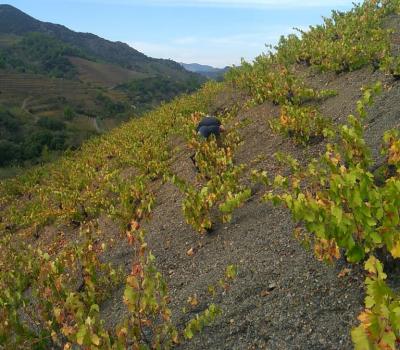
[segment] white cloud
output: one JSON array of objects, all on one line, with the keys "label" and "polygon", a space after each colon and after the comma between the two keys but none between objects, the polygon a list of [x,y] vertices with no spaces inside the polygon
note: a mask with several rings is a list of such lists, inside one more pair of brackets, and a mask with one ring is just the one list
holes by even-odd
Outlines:
[{"label": "white cloud", "polygon": [[317,7],[326,7],[351,6],[353,2],[352,0],[305,0],[301,1],[297,0],[145,0],[147,1],[141,0],[68,0],[75,2],[103,3],[110,4],[138,5],[184,7],[213,7],[236,8],[256,8],[260,9],[281,8]]},{"label": "white cloud", "polygon": [[268,8],[275,7],[319,7],[348,5],[353,2],[346,0],[305,0],[301,1],[295,0],[228,0],[155,0],[148,0],[148,3],[158,4],[158,5],[181,6],[195,6],[218,7],[240,7],[259,8],[264,7]]},{"label": "white cloud", "polygon": [[161,44],[156,42],[131,41],[129,45],[151,57],[164,58],[169,58],[179,62],[207,64],[217,67],[222,67],[233,64],[238,65],[243,55],[246,60],[251,60],[255,57],[263,52],[268,51],[264,44],[276,44],[281,34],[285,35],[293,32],[293,29],[283,26],[272,26],[265,28],[261,28],[256,32],[223,36],[207,37],[195,36],[171,38]]}]

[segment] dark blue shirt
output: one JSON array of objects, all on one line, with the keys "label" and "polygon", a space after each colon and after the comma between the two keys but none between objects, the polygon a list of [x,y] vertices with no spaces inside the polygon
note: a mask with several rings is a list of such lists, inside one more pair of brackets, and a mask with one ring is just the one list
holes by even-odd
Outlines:
[{"label": "dark blue shirt", "polygon": [[220,127],[221,123],[220,120],[215,117],[206,117],[201,120],[196,129],[198,133],[198,134],[207,139],[211,134],[215,134],[213,135],[218,136],[220,135]]},{"label": "dark blue shirt", "polygon": [[204,117],[200,122],[198,125],[196,130],[199,131],[200,127],[205,126],[220,126],[221,124],[220,120],[215,117]]},{"label": "dark blue shirt", "polygon": [[198,134],[207,139],[211,134],[215,134],[213,135],[218,136],[220,135],[220,127],[216,125],[212,125],[210,126],[202,126],[199,128],[198,129]]}]

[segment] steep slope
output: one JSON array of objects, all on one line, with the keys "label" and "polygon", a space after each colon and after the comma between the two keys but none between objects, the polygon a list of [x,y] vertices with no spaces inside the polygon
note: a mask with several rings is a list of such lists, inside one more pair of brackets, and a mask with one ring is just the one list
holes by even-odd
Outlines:
[{"label": "steep slope", "polygon": [[[399,110],[400,82],[396,75],[390,43],[385,44],[385,37],[398,38],[400,9],[397,1],[381,3],[368,2],[349,13],[339,15],[338,23],[312,29],[299,41],[292,37],[274,56],[260,56],[256,62],[233,71],[224,83],[208,83],[195,94],[182,97],[85,145],[81,151],[52,164],[35,169],[20,178],[2,182],[0,188],[0,248],[2,252],[0,283],[0,344],[7,348],[28,348],[35,345],[45,348],[80,347],[110,349],[114,348],[247,349],[350,349],[396,349],[399,339],[399,270],[395,259],[399,258],[400,156]],[[214,140],[200,143],[193,131],[197,122],[206,112],[219,116],[228,128],[219,148]],[[335,47],[347,47],[356,35],[354,52],[336,50],[334,55],[326,55]],[[394,32],[380,31],[389,18]],[[194,151],[198,167],[197,173],[189,157]],[[340,40],[332,37],[333,30],[339,35],[351,32]],[[385,264],[385,272],[373,255],[380,256]],[[382,141],[384,131],[394,128]],[[387,156],[379,154],[382,143]],[[378,56],[381,70],[376,69]],[[383,92],[376,97],[380,85]]]},{"label": "steep slope", "polygon": [[[199,300],[207,300],[208,286],[217,283],[226,266],[233,264],[238,266],[238,277],[224,297],[218,297],[217,302],[221,304],[223,315],[213,326],[206,329],[203,334],[179,348],[186,349],[352,349],[350,330],[357,325],[357,316],[362,309],[364,300],[363,275],[359,267],[347,263],[343,258],[334,265],[325,264],[316,260],[313,251],[306,250],[293,235],[294,224],[288,211],[260,202],[261,190],[256,188],[250,202],[239,210],[230,224],[218,226],[213,234],[200,238],[191,232],[191,228],[180,222],[168,222],[166,218],[179,217],[181,208],[170,208],[171,198],[178,204],[182,201],[179,192],[164,188],[161,192],[160,205],[155,211],[149,229],[148,243],[159,260],[159,266],[164,273],[170,286],[174,309],[180,310],[187,305],[187,300],[196,293]],[[310,83],[339,91],[338,95],[320,104],[321,110],[328,111],[332,119],[339,122],[355,111],[355,102],[361,95],[361,88],[382,78],[390,90],[378,99],[368,116],[367,139],[373,150],[380,150],[381,136],[385,130],[399,126],[400,121],[397,114],[400,84],[387,78],[382,74],[372,74],[370,68],[338,77],[319,75],[310,77]],[[267,121],[279,116],[279,111],[269,101],[259,106],[238,113],[238,118],[251,123],[240,131],[245,142],[237,154],[237,161],[246,164],[259,157],[264,160],[257,166],[271,174],[284,172],[282,165],[272,159],[271,155],[277,152],[292,154],[303,163],[325,149],[321,144],[299,150],[292,142],[271,133]],[[186,150],[176,159],[180,169],[178,174],[189,177],[195,176],[188,157],[190,153]],[[206,302],[201,302],[187,314],[178,313],[177,322],[183,325],[189,318],[207,306]],[[196,255],[187,257],[186,253],[191,247],[195,247]],[[351,269],[349,274],[343,274],[344,269]],[[232,101],[238,98],[233,94]]]},{"label": "steep slope", "polygon": [[[364,285],[362,268],[347,263],[343,257],[333,266],[316,260],[313,252],[305,249],[293,234],[294,224],[288,211],[261,202],[262,187],[254,187],[252,197],[246,205],[237,211],[232,222],[228,224],[216,224],[212,233],[201,237],[183,220],[181,204],[185,198],[179,190],[169,184],[157,183],[153,188],[158,203],[152,213],[150,222],[145,224],[147,243],[157,258],[157,265],[166,278],[170,291],[171,305],[176,323],[183,328],[189,319],[207,308],[210,298],[209,286],[217,285],[227,266],[232,264],[238,267],[238,278],[223,295],[211,299],[222,307],[222,316],[191,341],[177,347],[181,349],[352,349],[350,330],[357,325],[357,316],[363,308],[364,296]],[[312,86],[336,89],[338,95],[320,103],[318,107],[338,123],[343,122],[349,114],[356,112],[356,101],[363,95],[360,89],[380,79],[387,87],[387,91],[379,97],[368,115],[366,132],[368,143],[375,152],[381,147],[381,137],[385,130],[400,126],[398,116],[400,84],[381,73],[366,69],[338,76],[327,74],[316,74],[311,71],[299,69]],[[279,117],[279,109],[270,102],[266,102],[256,107],[240,109],[236,119],[231,121],[230,127],[241,121],[246,121],[245,126],[239,130],[244,140],[235,158],[237,163],[248,164],[257,159],[263,159],[256,166],[270,174],[284,173],[285,167],[271,156],[277,152],[293,155],[303,163],[323,152],[325,144],[318,144],[307,148],[299,147],[289,139],[272,133],[267,122]],[[178,151],[171,167],[176,174],[187,181],[193,181],[197,174],[190,159],[191,151],[183,140],[176,144]],[[108,327],[115,327],[128,313],[120,304],[124,289],[116,289],[113,295],[103,306],[102,314]],[[229,90],[220,95],[206,111],[211,114],[240,105],[247,99],[245,95]],[[116,249],[113,259],[126,266],[130,265],[131,254],[124,246]],[[119,232],[118,227],[105,218],[101,218],[101,230],[114,235]],[[194,295],[199,302],[193,306],[188,302]],[[191,248],[195,254],[186,254]]]}]

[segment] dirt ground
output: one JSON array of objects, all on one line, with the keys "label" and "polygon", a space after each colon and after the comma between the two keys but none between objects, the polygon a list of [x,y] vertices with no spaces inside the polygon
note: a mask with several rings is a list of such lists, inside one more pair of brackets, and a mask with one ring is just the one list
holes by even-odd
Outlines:
[{"label": "dirt ground", "polygon": [[[177,349],[352,349],[350,329],[357,324],[357,315],[363,307],[364,289],[362,267],[349,266],[343,258],[333,267],[320,262],[293,237],[293,223],[287,210],[259,201],[262,190],[255,194],[249,202],[235,213],[231,224],[217,224],[212,233],[202,236],[185,224],[181,207],[182,195],[172,184],[159,185],[157,192],[157,204],[151,220],[146,225],[147,241],[157,260],[157,264],[167,281],[171,296],[171,307],[176,323],[181,327],[192,317],[213,302],[221,307],[223,315],[190,342],[182,344]],[[385,90],[369,112],[366,129],[366,138],[373,150],[374,157],[378,159],[382,133],[387,129],[400,126],[400,84],[378,72],[365,69],[343,75],[306,73],[308,83],[316,88],[335,89],[339,94],[320,103],[320,110],[335,122],[344,123],[349,113],[354,112],[357,99],[361,96],[361,87],[370,84],[379,79],[384,82]],[[257,166],[273,175],[281,171],[280,166],[273,158],[273,154],[278,151],[294,154],[301,162],[316,156],[324,150],[324,143],[306,147],[299,147],[291,140],[272,133],[266,121],[279,113],[278,107],[266,103],[259,106],[239,112],[238,119],[251,121],[241,132],[244,142],[236,157],[237,163],[247,163],[260,155],[265,159]],[[209,285],[215,285],[224,274],[225,269],[230,263],[238,266],[238,276],[228,291],[212,299],[207,290]],[[115,325],[125,312],[121,301],[122,287],[103,306],[103,314],[109,327]],[[177,154],[172,168],[177,174],[188,180],[195,181],[196,175],[189,157],[190,151],[184,148]],[[131,256],[129,249],[122,248],[114,258],[129,265]],[[185,313],[181,310],[188,307],[187,299],[195,294],[200,303],[194,308]],[[237,100],[238,96],[224,96],[222,104],[228,106]],[[344,268],[351,268],[351,273],[343,277],[337,277]],[[195,251],[191,257],[186,254],[191,247]],[[221,102],[214,110],[222,109]]]}]

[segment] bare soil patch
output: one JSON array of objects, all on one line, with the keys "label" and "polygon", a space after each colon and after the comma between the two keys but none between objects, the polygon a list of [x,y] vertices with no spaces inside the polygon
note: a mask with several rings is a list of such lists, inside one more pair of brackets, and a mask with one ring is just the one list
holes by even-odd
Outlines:
[{"label": "bare soil patch", "polygon": [[[312,252],[305,249],[292,235],[293,223],[287,210],[259,202],[259,192],[242,208],[235,213],[233,221],[229,224],[217,224],[212,234],[201,236],[185,223],[181,210],[182,194],[172,185],[164,184],[157,191],[157,204],[151,220],[146,224],[148,244],[157,258],[157,263],[168,283],[172,300],[170,305],[176,321],[181,327],[195,314],[205,309],[211,301],[221,306],[223,314],[215,323],[190,342],[180,345],[178,349],[352,349],[350,329],[357,324],[357,315],[363,307],[364,289],[362,267],[349,266],[342,258],[335,266],[329,266],[316,260]],[[382,134],[388,128],[399,127],[400,107],[400,84],[378,72],[364,69],[360,71],[339,75],[309,73],[307,80],[313,87],[335,89],[339,95],[321,102],[319,107],[323,113],[337,123],[345,122],[347,115],[355,111],[355,103],[361,95],[361,87],[380,79],[385,83],[386,89],[369,112],[366,129],[367,139],[377,157]],[[324,142],[307,147],[300,147],[291,140],[272,133],[268,125],[268,119],[278,116],[279,108],[268,102],[257,107],[240,111],[237,119],[249,121],[241,131],[244,143],[236,156],[236,162],[249,164],[255,158],[264,159],[256,166],[274,175],[283,170],[272,156],[277,151],[292,154],[304,163],[322,153],[324,149]],[[227,293],[212,300],[207,291],[208,286],[216,284],[230,263],[238,266],[239,276]],[[171,167],[178,174],[187,180],[195,182],[196,174],[189,158],[190,151],[179,141],[180,148]],[[123,291],[121,287],[105,305],[104,313],[109,326],[115,325],[125,312],[120,306]],[[201,304],[184,314],[181,309],[188,306],[187,299],[196,294]],[[224,101],[215,109],[232,106],[232,100],[224,95]],[[337,277],[343,268],[351,268],[351,273],[343,277]],[[195,253],[191,257],[186,254],[191,247]]]}]

